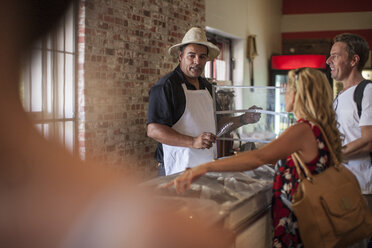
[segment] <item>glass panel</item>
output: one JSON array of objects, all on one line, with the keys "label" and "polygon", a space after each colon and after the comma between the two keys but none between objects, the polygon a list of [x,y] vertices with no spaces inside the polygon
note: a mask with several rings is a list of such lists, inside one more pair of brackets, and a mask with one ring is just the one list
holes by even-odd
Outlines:
[{"label": "glass panel", "polygon": [[42,127],[42,125],[40,124],[36,124],[35,126],[37,130],[41,133]]},{"label": "glass panel", "polygon": [[48,51],[47,54],[47,69],[46,73],[47,73],[46,91],[47,99],[46,98],[47,103],[47,107],[46,112],[47,110],[46,117],[47,115],[50,119],[52,117],[53,107],[53,53],[50,51]]},{"label": "glass panel", "polygon": [[57,76],[56,74],[57,82],[57,96],[56,94],[57,99],[55,100],[57,100],[56,105],[57,103],[57,111],[56,116],[59,118],[64,118],[64,71],[65,68],[64,67],[65,63],[64,58],[64,54],[62,53],[57,53],[58,69]]},{"label": "glass panel", "polygon": [[56,130],[57,128],[56,132],[58,135],[57,140],[59,140],[61,144],[64,144],[64,122],[57,122],[56,125]]},{"label": "glass panel", "polygon": [[57,41],[57,45],[56,49],[59,51],[64,51],[64,44],[65,46],[64,39],[64,29],[65,31],[64,27],[63,22],[60,23],[63,25],[59,25],[57,32],[57,36],[56,41]]},{"label": "glass panel", "polygon": [[21,98],[25,111],[29,112],[31,111],[30,100],[30,95],[31,91],[30,86],[30,66],[28,65],[23,67],[25,68],[24,69],[21,74],[21,94]]},{"label": "glass panel", "polygon": [[217,80],[220,81],[225,81],[227,80],[226,75],[227,68],[226,67],[226,62],[224,60],[220,60],[216,59],[216,66]]},{"label": "glass panel", "polygon": [[43,125],[44,133],[43,132],[44,137],[45,137],[49,140],[53,137],[52,133],[51,133],[53,129],[50,126],[52,125],[49,123],[47,123]]},{"label": "glass panel", "polygon": [[[269,142],[277,137],[289,125],[289,116],[287,112],[280,110],[277,105],[282,106],[284,99],[280,93],[282,88],[280,87],[269,87],[233,86],[218,86],[213,86],[215,93],[215,103],[221,107],[216,112],[216,120],[222,120],[227,117],[235,116],[239,116],[246,113],[253,114],[260,114],[260,119],[255,123],[245,125],[235,130],[231,130],[238,136],[240,142],[255,142],[256,146],[258,146]],[[234,140],[233,132],[227,132],[226,135],[221,136],[217,139],[224,140]],[[222,131],[224,125],[221,123],[217,126],[218,131]],[[255,105],[261,109],[249,109],[254,105]]]},{"label": "glass panel", "polygon": [[230,70],[230,45],[229,47],[230,41],[224,41],[228,43],[223,43],[223,48],[222,53],[224,54],[223,59],[225,63],[225,79],[223,80],[229,80],[231,79]]},{"label": "glass panel", "polygon": [[42,39],[37,40],[35,43],[34,41],[33,48],[40,49],[42,48]]},{"label": "glass panel", "polygon": [[51,33],[50,33],[46,35],[46,49],[51,50],[53,49],[53,38]]},{"label": "glass panel", "polygon": [[38,112],[42,111],[42,63],[41,50],[34,50],[32,56],[31,88],[31,111],[34,112]]},{"label": "glass panel", "polygon": [[72,153],[73,153],[74,141],[74,125],[73,121],[69,121],[65,123],[65,148],[71,152]]},{"label": "glass panel", "polygon": [[74,91],[74,72],[73,68],[74,62],[74,56],[69,54],[66,54],[66,68],[65,75],[66,79],[65,84],[65,117],[68,118],[73,118],[74,112],[74,100],[73,102],[75,92]]},{"label": "glass panel", "polygon": [[210,71],[211,67],[211,61],[210,61],[206,62],[206,63],[204,71],[204,74],[206,78],[212,78],[211,73],[211,69]]},{"label": "glass panel", "polygon": [[72,6],[71,6],[66,14],[65,25],[65,35],[66,33],[65,42],[66,42],[65,45],[66,52],[70,52],[70,53],[74,52],[74,25],[73,10]]},{"label": "glass panel", "polygon": [[[280,112],[284,112],[285,110],[285,101],[284,103],[285,96],[284,92],[277,92],[276,103],[276,107],[275,111]],[[288,78],[288,77],[285,73],[285,75],[276,74],[278,75],[275,75],[275,86],[284,88],[287,82]],[[281,93],[283,94],[278,94]]]}]

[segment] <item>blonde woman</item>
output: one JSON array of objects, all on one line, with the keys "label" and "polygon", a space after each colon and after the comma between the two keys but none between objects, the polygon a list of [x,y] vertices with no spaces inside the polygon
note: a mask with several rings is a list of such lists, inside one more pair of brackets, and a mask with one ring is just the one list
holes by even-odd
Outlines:
[{"label": "blonde woman", "polygon": [[268,163],[273,164],[277,163],[273,186],[273,195],[272,210],[274,234],[273,247],[301,247],[302,243],[299,234],[296,218],[290,208],[284,204],[282,199],[291,201],[298,184],[298,176],[291,157],[292,153],[297,152],[312,173],[317,174],[322,172],[329,166],[330,156],[319,127],[321,125],[327,136],[339,161],[341,156],[341,141],[336,125],[335,115],[332,104],[332,93],[330,85],[325,75],[316,69],[306,68],[289,71],[289,77],[285,97],[286,111],[294,113],[297,123],[289,127],[275,140],[260,149],[241,153],[236,156],[203,164],[194,168],[188,169],[168,185],[175,185],[177,192],[182,193],[189,188],[192,181],[207,172],[238,171],[251,170]]}]

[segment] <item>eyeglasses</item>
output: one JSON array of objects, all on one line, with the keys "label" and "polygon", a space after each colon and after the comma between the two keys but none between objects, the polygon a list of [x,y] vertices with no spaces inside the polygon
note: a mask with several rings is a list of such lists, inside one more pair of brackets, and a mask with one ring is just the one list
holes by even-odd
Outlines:
[{"label": "eyeglasses", "polygon": [[295,75],[299,75],[301,71],[305,70],[307,67],[300,67],[302,68],[295,69]]},{"label": "eyeglasses", "polygon": [[296,69],[294,73],[295,73],[295,82],[297,85],[298,79],[298,78],[301,72],[307,68],[305,67],[300,68]]},{"label": "eyeglasses", "polygon": [[281,95],[282,93],[282,95],[286,94],[287,88],[287,86],[285,85],[280,87],[280,91],[279,91]]}]

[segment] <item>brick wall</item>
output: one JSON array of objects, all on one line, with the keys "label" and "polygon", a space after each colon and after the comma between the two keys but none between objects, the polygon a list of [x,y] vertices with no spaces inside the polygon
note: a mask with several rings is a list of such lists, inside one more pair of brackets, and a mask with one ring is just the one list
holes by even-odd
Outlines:
[{"label": "brick wall", "polygon": [[205,26],[205,5],[204,0],[82,0],[79,7],[78,58],[78,104],[79,114],[78,135],[80,152],[85,159],[93,159],[109,166],[125,167],[127,157],[132,156],[135,162],[129,165],[138,169],[143,176],[150,177],[156,175],[155,164],[153,157],[156,143],[146,136],[146,119],[148,103],[148,92],[152,85],[163,75],[169,72],[177,65],[177,61],[169,57],[167,50],[170,46],[181,41],[184,34],[191,26]]}]

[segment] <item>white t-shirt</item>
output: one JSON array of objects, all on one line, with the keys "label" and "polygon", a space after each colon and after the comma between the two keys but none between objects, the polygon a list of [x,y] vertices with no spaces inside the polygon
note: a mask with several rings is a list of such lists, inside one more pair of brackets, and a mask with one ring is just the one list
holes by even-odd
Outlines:
[{"label": "white t-shirt", "polygon": [[[336,117],[339,124],[339,130],[343,137],[342,145],[345,145],[361,137],[361,126],[367,126],[372,125],[372,84],[367,84],[362,101],[362,113],[360,118],[359,118],[356,104],[353,97],[356,86],[351,87],[339,95],[335,100],[333,104],[336,112]],[[372,194],[372,171],[371,158],[369,154],[368,154],[357,159],[349,160],[347,166],[356,176],[360,184],[363,194]]]}]

